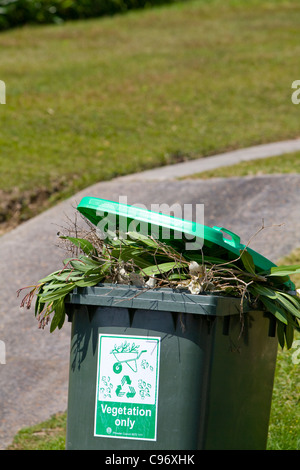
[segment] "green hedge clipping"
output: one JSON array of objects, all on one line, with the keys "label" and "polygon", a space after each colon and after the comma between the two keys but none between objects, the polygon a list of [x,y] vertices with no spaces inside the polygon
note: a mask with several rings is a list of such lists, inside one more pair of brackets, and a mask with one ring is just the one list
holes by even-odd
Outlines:
[{"label": "green hedge clipping", "polygon": [[35,24],[58,23],[68,20],[82,19],[102,16],[125,12],[131,9],[143,8],[175,2],[180,0],[81,0],[77,1],[73,0],[0,0],[0,31],[25,24]]}]

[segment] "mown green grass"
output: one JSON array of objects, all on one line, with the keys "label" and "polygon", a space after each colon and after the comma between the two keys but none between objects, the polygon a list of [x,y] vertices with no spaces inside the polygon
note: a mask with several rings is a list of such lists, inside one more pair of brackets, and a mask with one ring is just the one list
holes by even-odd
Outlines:
[{"label": "mown green grass", "polygon": [[[274,386],[270,420],[267,447],[268,450],[300,450],[300,411],[299,400],[300,392],[299,371],[300,363],[295,363],[300,360],[300,353],[296,352],[300,349],[299,343],[294,347],[289,350],[279,348],[276,366]],[[65,412],[52,417],[47,421],[32,427],[25,428],[16,435],[12,444],[8,449],[15,450],[63,450],[65,446],[66,422],[67,416]],[[299,248],[277,263],[286,265],[300,264],[300,248]],[[290,276],[297,288],[300,288],[300,275]],[[295,334],[295,342],[300,340],[300,333]]]},{"label": "mown green grass", "polygon": [[241,162],[237,164],[218,168],[200,173],[193,174],[187,177],[193,179],[197,178],[206,179],[214,177],[222,177],[220,178],[232,177],[255,176],[263,174],[267,174],[300,173],[300,151],[289,154],[284,154],[280,156]]},{"label": "mown green grass", "polygon": [[288,351],[284,350],[279,350],[278,355],[275,374],[275,383],[273,393],[267,450],[300,450],[300,408],[299,404],[300,388],[299,378],[300,358],[299,347],[300,349],[300,334],[295,334],[295,347]]},{"label": "mown green grass", "polygon": [[15,437],[13,443],[6,450],[65,450],[66,419],[67,417],[66,413],[57,413],[47,420],[34,426],[27,427],[19,431]]},{"label": "mown green grass", "polygon": [[[279,348],[278,353],[276,368],[269,429],[268,440],[268,450],[300,450],[300,389],[299,373],[300,367],[300,334],[296,332],[294,342],[295,347],[287,351]],[[300,247],[289,255],[278,261],[278,264],[293,265],[300,264]],[[300,288],[300,274],[290,276],[298,289]]]},{"label": "mown green grass", "polygon": [[59,194],[64,196],[98,181],[187,158],[195,158],[230,149],[299,136],[300,107],[291,103],[291,82],[298,78],[300,47],[299,35],[300,5],[297,0],[228,0],[191,0],[174,5],[107,18],[66,23],[62,25],[37,27],[29,26],[0,34],[0,79],[5,81],[7,89],[6,105],[0,105],[0,189],[8,191],[15,187],[23,191],[60,183]]}]

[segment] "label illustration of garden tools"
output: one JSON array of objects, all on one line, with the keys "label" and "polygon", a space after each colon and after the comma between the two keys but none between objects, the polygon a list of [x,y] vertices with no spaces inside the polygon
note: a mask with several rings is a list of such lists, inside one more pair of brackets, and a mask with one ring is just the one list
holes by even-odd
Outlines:
[{"label": "label illustration of garden tools", "polygon": [[151,337],[100,334],[98,346],[97,385],[96,395],[94,436],[130,439],[156,440],[159,370],[160,348],[160,337]]}]

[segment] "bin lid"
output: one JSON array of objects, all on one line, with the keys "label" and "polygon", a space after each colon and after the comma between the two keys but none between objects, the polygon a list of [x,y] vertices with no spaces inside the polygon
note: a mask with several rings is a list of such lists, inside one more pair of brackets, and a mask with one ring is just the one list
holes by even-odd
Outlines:
[{"label": "bin lid", "polygon": [[[158,239],[167,243],[181,247],[183,252],[188,250],[193,251],[199,251],[199,249],[206,246],[211,247],[218,253],[225,250],[233,255],[230,259],[240,255],[240,250],[245,249],[245,245],[240,242],[240,237],[231,231],[223,227],[210,227],[191,221],[182,219],[152,211],[139,207],[93,197],[84,197],[79,204],[77,208],[79,212],[83,215],[101,231],[105,231],[104,228],[113,231],[120,230],[121,232],[136,231],[145,235],[151,235]],[[247,246],[247,251],[251,254],[254,263],[259,272],[265,271],[276,265],[271,261]],[[187,248],[183,249],[183,244],[190,243]],[[224,237],[224,234],[228,234],[230,238]],[[215,257],[223,257],[216,254]],[[139,229],[136,228],[140,225]]]}]

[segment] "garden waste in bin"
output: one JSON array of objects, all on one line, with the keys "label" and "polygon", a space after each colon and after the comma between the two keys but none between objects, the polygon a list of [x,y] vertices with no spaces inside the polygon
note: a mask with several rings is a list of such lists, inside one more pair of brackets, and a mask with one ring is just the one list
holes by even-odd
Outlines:
[{"label": "garden waste in bin", "polygon": [[[243,331],[241,335],[241,318],[240,299],[218,295],[194,295],[187,292],[164,288],[146,290],[132,285],[104,284],[93,287],[79,288],[70,294],[67,303],[68,315],[72,325],[66,448],[71,449],[134,450],[265,449],[266,445],[277,350],[276,319],[267,312],[246,308],[243,314]],[[183,234],[193,234],[206,245],[227,254],[228,259],[234,259],[244,247],[237,236],[224,229],[208,227],[130,206],[94,198],[83,198],[77,209],[96,225],[105,217],[113,215],[115,224],[125,227],[133,220],[145,223],[151,221],[161,236],[161,227],[168,227]],[[266,269],[275,264],[248,248],[258,269]],[[173,238],[166,243],[183,243],[183,239]],[[231,239],[223,238],[223,231],[231,234]]]}]

